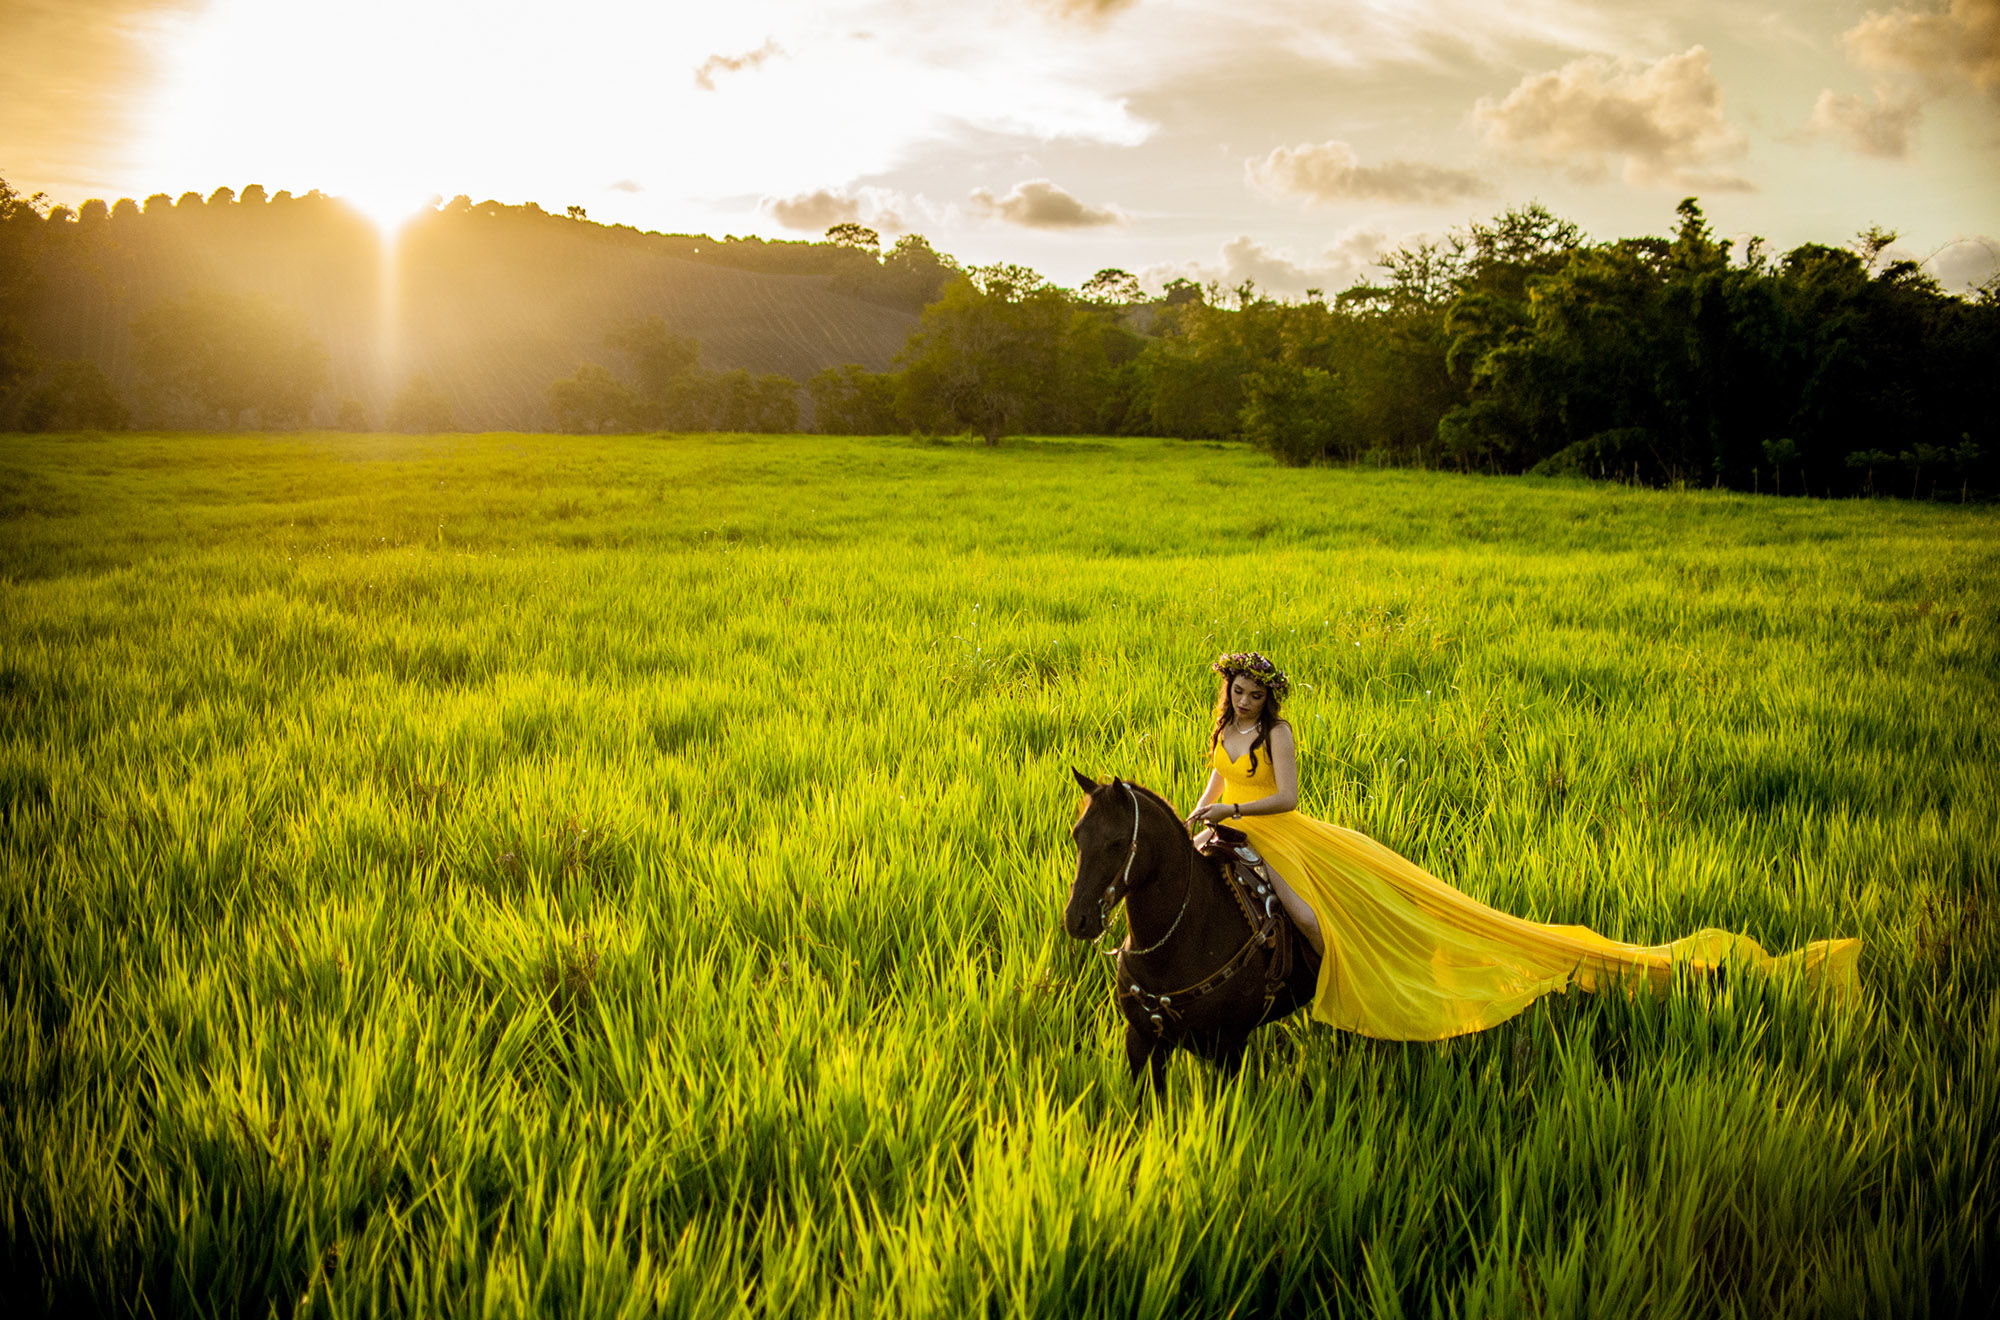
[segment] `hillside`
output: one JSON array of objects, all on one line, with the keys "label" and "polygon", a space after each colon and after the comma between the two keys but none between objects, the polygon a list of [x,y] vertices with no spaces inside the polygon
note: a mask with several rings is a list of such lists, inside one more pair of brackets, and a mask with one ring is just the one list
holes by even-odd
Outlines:
[{"label": "hillside", "polygon": [[[912,311],[831,288],[832,274],[745,269],[747,261],[802,266],[801,253],[751,252],[762,244],[721,244],[700,236],[657,235],[490,204],[423,213],[390,246],[370,223],[328,199],[280,197],[269,202],[151,202],[48,227],[24,324],[35,350],[46,360],[92,359],[144,410],[129,339],[133,314],[161,299],[203,289],[264,293],[298,309],[329,352],[330,379],[317,418],[328,422],[341,399],[358,399],[378,425],[397,389],[414,373],[431,374],[450,399],[460,425],[474,429],[537,429],[549,425],[543,397],[549,383],[587,361],[623,367],[603,342],[607,330],[637,317],[662,316],[673,330],[701,340],[705,367],[781,373],[802,383],[822,367],[855,361],[880,370],[902,346],[916,319]],[[820,248],[818,265],[837,267],[837,256]]]}]

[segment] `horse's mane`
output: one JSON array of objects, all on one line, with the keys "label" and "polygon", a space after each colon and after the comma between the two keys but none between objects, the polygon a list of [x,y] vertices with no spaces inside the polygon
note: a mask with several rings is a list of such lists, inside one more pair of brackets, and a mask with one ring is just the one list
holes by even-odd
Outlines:
[{"label": "horse's mane", "polygon": [[1160,794],[1140,783],[1128,780],[1123,782],[1127,783],[1140,794],[1150,799],[1166,812],[1171,817],[1176,820],[1180,818],[1177,809]]},{"label": "horse's mane", "polygon": [[[1136,794],[1152,801],[1172,820],[1179,821],[1180,817],[1175,807],[1160,794],[1135,780],[1120,780],[1115,775],[1113,780],[1105,783],[1099,788],[1108,788],[1116,784],[1124,784],[1135,790]],[[1080,805],[1079,818],[1089,807],[1093,799],[1087,796]]]}]

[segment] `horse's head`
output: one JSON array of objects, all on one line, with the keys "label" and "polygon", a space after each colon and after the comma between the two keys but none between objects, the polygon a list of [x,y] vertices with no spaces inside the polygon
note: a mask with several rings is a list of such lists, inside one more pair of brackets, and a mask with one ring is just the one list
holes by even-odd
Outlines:
[{"label": "horse's head", "polygon": [[1064,914],[1064,928],[1073,938],[1094,939],[1102,932],[1110,911],[1138,880],[1133,865],[1140,852],[1146,851],[1145,806],[1152,795],[1117,779],[1101,784],[1072,769],[1076,781],[1087,797],[1072,831],[1078,854],[1077,868]]}]

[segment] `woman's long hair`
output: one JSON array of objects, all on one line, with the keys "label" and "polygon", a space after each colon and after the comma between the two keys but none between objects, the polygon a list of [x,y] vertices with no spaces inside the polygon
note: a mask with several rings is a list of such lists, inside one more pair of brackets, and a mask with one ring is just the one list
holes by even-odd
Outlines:
[{"label": "woman's long hair", "polygon": [[1272,730],[1279,721],[1280,696],[1253,673],[1223,673],[1215,704],[1215,719],[1210,742],[1211,753],[1221,743],[1224,730],[1234,726],[1233,705],[1230,698],[1230,689],[1235,678],[1242,677],[1258,683],[1265,690],[1265,701],[1260,713],[1258,731],[1249,751],[1249,774],[1256,775],[1258,762],[1257,757],[1258,749],[1268,745]]}]

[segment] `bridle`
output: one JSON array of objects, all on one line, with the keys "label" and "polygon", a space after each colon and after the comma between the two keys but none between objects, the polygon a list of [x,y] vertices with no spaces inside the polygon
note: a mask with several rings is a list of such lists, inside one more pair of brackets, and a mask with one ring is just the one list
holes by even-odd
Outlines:
[{"label": "bridle", "polygon": [[1174,920],[1164,935],[1152,944],[1142,949],[1105,948],[1102,941],[1109,930],[1111,913],[1130,893],[1130,874],[1136,860],[1141,810],[1137,795],[1130,784],[1120,780],[1119,784],[1131,803],[1134,815],[1127,857],[1118,879],[1106,888],[1099,900],[1101,927],[1095,946],[1100,955],[1115,958],[1121,951],[1128,956],[1142,955],[1158,950],[1173,936],[1188,910],[1194,888],[1194,866],[1191,852],[1188,861],[1188,870],[1181,906]]}]

